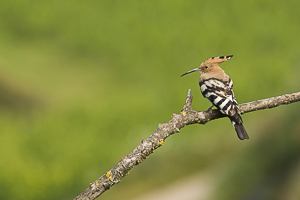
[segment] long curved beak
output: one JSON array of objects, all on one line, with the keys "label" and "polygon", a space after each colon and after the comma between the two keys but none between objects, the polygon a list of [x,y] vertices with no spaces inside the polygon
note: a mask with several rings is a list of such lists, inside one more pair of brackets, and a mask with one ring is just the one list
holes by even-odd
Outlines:
[{"label": "long curved beak", "polygon": [[197,68],[196,68],[185,73],[180,76],[181,77],[188,74],[193,72],[200,71],[199,67]]}]

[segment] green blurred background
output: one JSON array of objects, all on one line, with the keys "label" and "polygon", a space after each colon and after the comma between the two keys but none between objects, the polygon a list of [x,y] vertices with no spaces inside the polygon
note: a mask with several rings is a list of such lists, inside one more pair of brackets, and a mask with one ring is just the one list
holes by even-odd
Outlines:
[{"label": "green blurred background", "polygon": [[[300,57],[300,1],[249,0],[181,1],[174,0],[156,1],[118,0],[84,1],[68,0],[64,1],[52,0],[45,1],[2,0],[0,6],[0,199],[70,199],[74,198],[136,147],[142,139],[155,132],[159,123],[170,121],[172,113],[179,113],[185,101],[187,92],[190,87],[194,96],[193,109],[205,110],[211,105],[200,93],[198,83],[199,73],[180,78],[181,74],[196,67],[209,57],[234,54],[233,59],[221,65],[234,81],[234,89],[237,100],[241,103],[299,91]],[[108,200],[129,199],[158,199],[168,192],[163,199],[176,199],[168,195],[180,191],[172,189],[174,182],[178,183],[183,199],[248,199],[300,199],[300,102],[289,105],[243,115],[244,123],[251,139],[247,141],[239,141],[228,119],[215,120],[205,125],[187,126],[178,133],[167,139],[165,144],[139,166],[134,168],[127,177],[99,198]],[[192,198],[192,192],[203,191]],[[188,182],[194,186],[185,188]]]}]

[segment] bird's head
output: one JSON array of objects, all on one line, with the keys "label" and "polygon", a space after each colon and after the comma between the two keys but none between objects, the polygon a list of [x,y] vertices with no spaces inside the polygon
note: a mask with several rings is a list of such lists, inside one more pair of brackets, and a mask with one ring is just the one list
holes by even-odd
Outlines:
[{"label": "bird's head", "polygon": [[206,73],[215,71],[220,69],[218,65],[219,64],[232,58],[233,56],[234,55],[230,55],[228,56],[224,56],[214,57],[210,58],[203,62],[201,64],[199,67],[189,71],[181,75],[181,77],[187,74],[198,71],[202,73]]}]

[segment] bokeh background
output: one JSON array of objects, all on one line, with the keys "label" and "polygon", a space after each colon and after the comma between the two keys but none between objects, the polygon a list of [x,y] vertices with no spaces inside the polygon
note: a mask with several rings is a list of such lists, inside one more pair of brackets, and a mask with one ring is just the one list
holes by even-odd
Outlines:
[{"label": "bokeh background", "polygon": [[[159,124],[170,120],[172,113],[179,113],[184,103],[189,87],[194,97],[193,108],[197,110],[205,110],[211,105],[200,93],[198,83],[199,73],[180,78],[181,74],[196,67],[209,57],[234,54],[233,59],[221,65],[234,81],[234,89],[237,100],[241,103],[299,91],[300,57],[300,1],[295,0],[287,1],[255,0],[244,1],[234,0],[197,1],[193,0],[138,1],[104,0],[99,1],[53,0],[44,1],[2,0],[0,6],[0,199],[46,199],[70,199],[74,198],[136,147],[142,140],[154,132]],[[204,125],[190,125],[166,140],[165,144],[140,165],[131,170],[129,175],[99,198],[106,200],[132,199],[137,200],[166,199],[206,200],[253,199],[300,199],[300,102],[289,105],[243,115],[244,123],[251,139],[247,141],[239,141],[228,119],[219,119]]]}]

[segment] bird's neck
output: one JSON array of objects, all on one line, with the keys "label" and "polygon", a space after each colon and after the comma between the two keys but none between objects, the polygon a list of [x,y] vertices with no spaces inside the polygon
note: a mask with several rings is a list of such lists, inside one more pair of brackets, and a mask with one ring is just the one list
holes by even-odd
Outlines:
[{"label": "bird's neck", "polygon": [[208,72],[204,73],[201,73],[201,75],[199,81],[204,80],[206,80],[212,78],[218,79],[224,81],[229,81],[229,76],[219,67],[215,67],[217,68],[212,69]]}]

